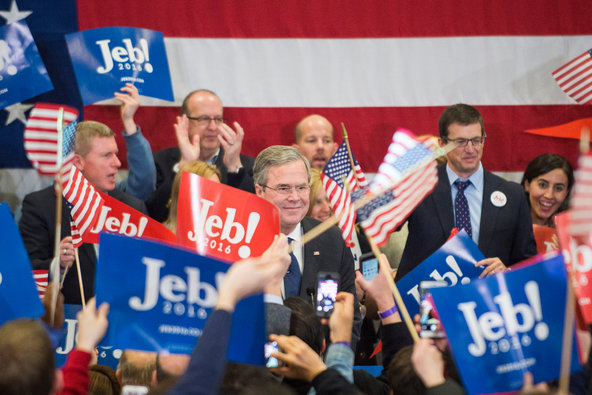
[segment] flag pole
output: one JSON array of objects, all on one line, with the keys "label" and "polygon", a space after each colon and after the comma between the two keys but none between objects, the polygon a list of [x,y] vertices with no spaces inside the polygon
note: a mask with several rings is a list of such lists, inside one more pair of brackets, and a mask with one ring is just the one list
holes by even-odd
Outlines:
[{"label": "flag pole", "polygon": [[54,252],[54,258],[56,262],[53,269],[52,276],[52,282],[55,291],[52,295],[50,309],[50,322],[53,326],[57,302],[60,283],[60,252],[61,230],[62,204],[62,193],[61,175],[63,140],[63,117],[64,109],[63,107],[59,107],[57,119],[57,152],[56,163],[57,171],[55,192],[56,190],[56,208],[55,229]]},{"label": "flag pole", "polygon": [[78,276],[79,287],[83,309],[87,308],[86,307],[84,291],[81,274],[81,269],[80,265],[79,258],[78,248],[75,248],[75,259]]},{"label": "flag pole", "polygon": [[355,179],[357,185],[360,186],[360,185],[357,173],[355,168],[355,164],[353,158],[353,156],[349,142],[347,132],[343,122],[341,123],[342,129],[342,135],[345,142],[348,154],[349,159]]}]

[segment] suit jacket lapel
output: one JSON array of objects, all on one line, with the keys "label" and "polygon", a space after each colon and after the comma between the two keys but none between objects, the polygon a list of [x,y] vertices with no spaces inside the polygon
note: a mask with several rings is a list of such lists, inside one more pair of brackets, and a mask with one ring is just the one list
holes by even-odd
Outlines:
[{"label": "suit jacket lapel", "polygon": [[454,219],[450,185],[445,165],[438,168],[438,183],[429,197],[434,200],[433,202],[437,212],[438,218],[442,228],[442,232],[448,237],[450,231],[454,226]]},{"label": "suit jacket lapel", "polygon": [[[322,251],[321,242],[319,238],[316,238],[304,245],[303,256],[304,261],[300,294],[303,295],[307,295],[305,284],[314,284],[319,268],[319,259],[321,259],[320,251]],[[304,234],[314,227],[314,224],[306,217],[301,221],[303,232]]]},{"label": "suit jacket lapel", "polygon": [[495,190],[499,184],[489,171],[484,170],[484,183],[482,200],[482,204],[479,235],[479,241],[478,245],[480,250],[485,254],[488,248],[492,236],[496,228],[496,220],[497,222],[499,208],[493,206],[490,199],[491,195]]}]

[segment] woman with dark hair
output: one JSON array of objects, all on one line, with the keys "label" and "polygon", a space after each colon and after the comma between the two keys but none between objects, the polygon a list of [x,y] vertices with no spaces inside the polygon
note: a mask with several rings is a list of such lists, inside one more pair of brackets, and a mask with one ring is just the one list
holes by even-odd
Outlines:
[{"label": "woman with dark hair", "polygon": [[554,229],[554,215],[568,208],[569,196],[574,183],[573,169],[569,162],[561,155],[546,153],[538,156],[529,163],[524,173],[521,183],[524,187],[530,210],[538,253],[545,253],[558,247],[558,241]]},{"label": "woman with dark hair", "polygon": [[549,226],[554,228],[553,219],[554,215],[568,208],[568,198],[574,183],[574,178],[572,166],[564,157],[556,154],[545,153],[538,156],[529,163],[524,173],[521,183],[525,190],[530,209],[533,224]]}]

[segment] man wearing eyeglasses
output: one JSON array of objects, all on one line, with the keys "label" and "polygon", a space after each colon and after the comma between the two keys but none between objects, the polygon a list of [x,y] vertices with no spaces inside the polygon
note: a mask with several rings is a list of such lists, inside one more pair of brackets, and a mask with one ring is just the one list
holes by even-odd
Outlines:
[{"label": "man wearing eyeglasses", "polygon": [[218,96],[212,91],[201,89],[192,92],[186,96],[182,104],[181,111],[174,126],[178,143],[178,147],[172,147],[155,152],[154,156],[157,172],[157,180],[156,191],[146,202],[151,217],[162,222],[168,217],[168,211],[167,204],[170,197],[173,180],[180,167],[187,162],[198,160],[215,165],[220,170],[222,183],[250,192],[254,192],[252,174],[253,158],[240,153],[244,136],[244,131],[238,123],[234,122],[234,129],[227,125],[223,116],[223,105]]},{"label": "man wearing eyeglasses", "polygon": [[[321,222],[305,216],[308,210],[310,190],[310,165],[307,159],[293,147],[276,145],[269,147],[260,152],[255,161],[253,177],[254,178],[256,194],[272,203],[278,208],[280,215],[280,231],[287,236],[290,243],[301,240],[302,236]],[[355,296],[355,286],[354,263],[350,248],[346,247],[339,229],[334,226],[301,247],[296,247],[291,255],[292,263],[281,286],[283,298],[299,296],[310,302],[316,290],[317,273],[322,272],[339,272],[339,291],[351,292]],[[355,305],[353,335],[355,342],[359,339],[361,319],[357,301]]]},{"label": "man wearing eyeglasses", "polygon": [[440,145],[451,143],[457,146],[447,154],[447,164],[438,168],[439,182],[433,191],[414,211],[409,218],[409,234],[397,274],[396,279],[400,279],[443,245],[450,235],[452,229],[465,230],[472,238],[486,258],[476,264],[485,267],[482,276],[490,275],[507,270],[509,266],[535,255],[536,247],[529,211],[524,192],[519,184],[507,181],[484,169],[481,163],[486,137],[481,114],[474,107],[464,104],[456,104],[445,109],[440,118],[439,123]]}]

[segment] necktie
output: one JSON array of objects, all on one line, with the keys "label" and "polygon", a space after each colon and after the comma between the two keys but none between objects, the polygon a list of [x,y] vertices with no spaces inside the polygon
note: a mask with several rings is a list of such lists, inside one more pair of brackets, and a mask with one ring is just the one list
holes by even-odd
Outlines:
[{"label": "necktie", "polygon": [[458,178],[454,183],[458,190],[454,203],[456,220],[456,226],[459,230],[464,229],[471,238],[472,236],[472,231],[469,208],[467,199],[463,191],[472,183],[468,180],[466,181],[462,181]]},{"label": "necktie", "polygon": [[[291,261],[290,266],[284,277],[284,290],[286,298],[299,295],[300,291],[301,275],[299,265],[297,260],[294,254],[290,252]],[[287,238],[290,244],[295,240],[291,238]]]}]

